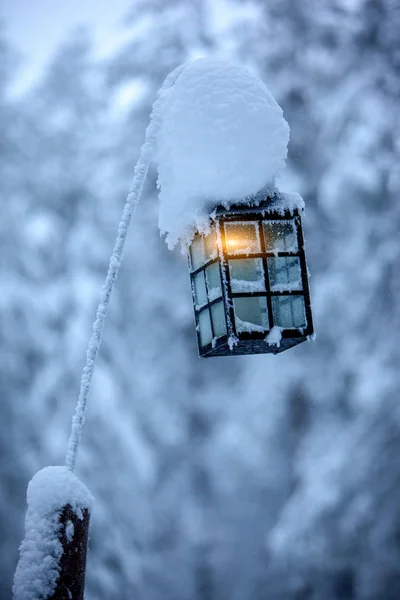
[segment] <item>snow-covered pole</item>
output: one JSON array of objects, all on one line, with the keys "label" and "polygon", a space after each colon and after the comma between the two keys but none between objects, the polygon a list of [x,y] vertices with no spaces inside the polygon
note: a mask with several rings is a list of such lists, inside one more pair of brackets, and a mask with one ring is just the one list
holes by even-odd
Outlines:
[{"label": "snow-covered pole", "polygon": [[97,310],[90,341],[87,349],[85,366],[82,374],[79,397],[73,417],[71,431],[66,458],[66,465],[70,470],[74,471],[77,453],[84,423],[88,395],[101,342],[103,329],[107,314],[113,288],[118,275],[123,256],[123,252],[129,227],[141,195],[152,156],[153,142],[153,123],[151,122],[147,129],[145,142],[142,146],[140,156],[135,168],[133,182],[124,207],[122,217],[119,224],[117,236],[111,257],[105,282],[102,289],[101,298]]},{"label": "snow-covered pole", "polygon": [[15,600],[83,600],[85,580],[87,545],[90,515],[93,502],[93,498],[88,490],[70,470],[65,467],[48,467],[38,472],[29,483],[27,495],[28,508],[25,521],[25,537],[20,548],[20,557],[15,574],[13,590]]},{"label": "snow-covered pole", "polygon": [[[71,433],[66,458],[66,465],[72,472],[75,467],[77,452],[85,419],[87,400],[101,342],[103,329],[107,314],[112,292],[120,267],[128,230],[142,191],[151,160],[152,148],[151,138],[148,136],[142,147],[140,157],[135,169],[133,183],[126,202],[118,229],[115,245],[109,263],[108,273],[102,289],[101,298],[96,314],[91,338],[87,349],[85,366],[83,370],[79,396],[72,422]],[[151,132],[151,124],[147,131]]]},{"label": "snow-covered pole", "polygon": [[86,355],[86,362],[82,375],[79,396],[72,422],[71,433],[66,458],[66,465],[70,470],[74,471],[77,453],[84,423],[88,395],[101,342],[103,329],[107,314],[113,288],[118,275],[123,256],[124,248],[130,224],[141,196],[150,164],[153,158],[157,133],[160,125],[161,109],[166,91],[174,84],[186,65],[181,65],[168,75],[160,89],[150,117],[150,122],[146,130],[145,141],[141,149],[139,159],[135,167],[133,179],[119,225],[115,243],[109,263],[108,271],[97,310],[91,338],[88,347]]}]

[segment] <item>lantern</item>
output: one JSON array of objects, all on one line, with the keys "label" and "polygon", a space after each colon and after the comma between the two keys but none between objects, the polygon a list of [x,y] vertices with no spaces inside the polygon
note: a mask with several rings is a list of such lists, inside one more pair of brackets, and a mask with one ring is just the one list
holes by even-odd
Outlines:
[{"label": "lantern", "polygon": [[298,208],[285,209],[284,196],[276,194],[263,200],[256,206],[233,205],[227,210],[221,207],[216,210],[208,235],[196,234],[189,249],[189,264],[199,352],[200,357],[264,353],[279,353],[308,339],[313,335],[313,328],[306,263],[300,213]]}]

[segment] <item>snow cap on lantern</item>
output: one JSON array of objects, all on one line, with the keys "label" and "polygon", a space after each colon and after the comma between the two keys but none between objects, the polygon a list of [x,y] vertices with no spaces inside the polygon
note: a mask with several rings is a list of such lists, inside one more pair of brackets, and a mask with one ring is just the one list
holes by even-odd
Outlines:
[{"label": "snow cap on lantern", "polygon": [[161,232],[167,234],[167,242],[171,248],[180,240],[184,245],[190,243],[195,231],[203,231],[207,229],[212,211],[216,206],[237,203],[246,204],[253,195],[265,187],[273,188],[277,172],[284,167],[289,137],[289,127],[283,116],[282,110],[262,81],[241,66],[208,58],[194,61],[186,66],[163,98],[156,154],[158,164],[160,211],[159,222]]}]

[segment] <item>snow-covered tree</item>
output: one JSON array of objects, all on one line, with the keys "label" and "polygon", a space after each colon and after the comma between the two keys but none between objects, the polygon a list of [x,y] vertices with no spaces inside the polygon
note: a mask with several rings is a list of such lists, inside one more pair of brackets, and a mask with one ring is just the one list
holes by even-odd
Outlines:
[{"label": "snow-covered tree", "polygon": [[2,463],[0,474],[0,597],[8,598],[22,533],[26,482],[40,467],[63,460],[87,342],[117,225],[156,91],[167,74],[182,61],[211,53],[247,64],[264,79],[281,106],[290,125],[289,170],[284,184],[306,199],[305,228],[317,333],[315,345],[305,344],[282,355],[198,360],[196,350],[186,257],[168,251],[158,232],[155,175],[152,171],[132,228],[110,310],[89,403],[88,418],[76,470],[95,496],[87,577],[87,599],[165,598],[202,600],[308,598],[373,600],[399,597],[398,457],[400,448],[398,395],[399,215],[399,40],[399,9],[391,0],[327,1],[279,0],[225,3],[224,19],[213,1],[135,2],[127,24],[132,37],[113,59],[94,65],[87,36],[82,31],[61,48],[41,85],[19,101],[7,97],[7,78],[15,68],[5,42],[0,44],[2,77],[0,87],[1,260],[2,268],[0,370],[3,390],[0,415]]}]

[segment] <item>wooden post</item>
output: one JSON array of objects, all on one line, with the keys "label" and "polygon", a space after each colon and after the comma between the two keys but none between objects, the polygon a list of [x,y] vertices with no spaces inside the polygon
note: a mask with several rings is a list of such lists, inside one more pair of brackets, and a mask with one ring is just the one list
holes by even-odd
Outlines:
[{"label": "wooden post", "polygon": [[90,515],[88,509],[82,510],[82,519],[73,512],[71,506],[68,505],[61,510],[59,521],[60,525],[59,537],[63,550],[59,564],[60,571],[55,592],[47,600],[83,600],[84,594],[89,523]]}]

